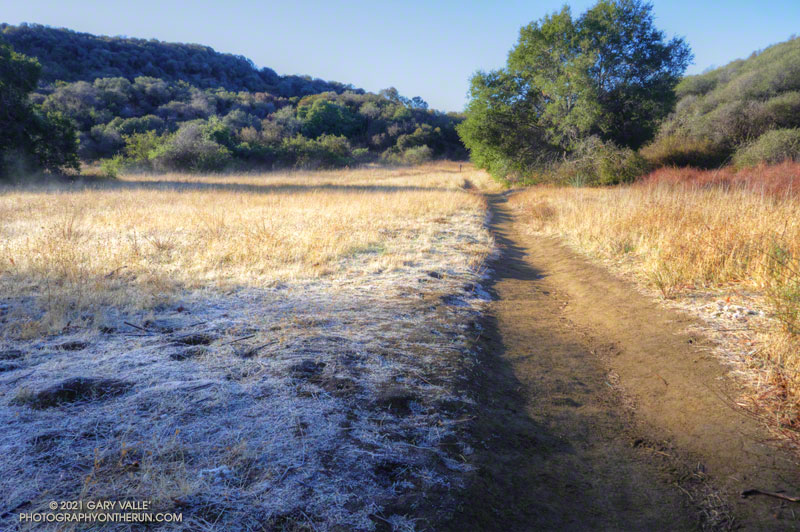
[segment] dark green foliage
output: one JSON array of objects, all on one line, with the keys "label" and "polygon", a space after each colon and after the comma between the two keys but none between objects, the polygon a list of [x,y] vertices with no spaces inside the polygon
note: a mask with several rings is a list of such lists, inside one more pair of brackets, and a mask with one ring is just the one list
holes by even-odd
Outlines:
[{"label": "dark green foliage", "polygon": [[347,86],[297,78],[280,78],[273,73],[255,70],[246,59],[217,53],[206,47],[129,39],[100,37],[38,26],[2,27],[2,31],[33,53],[39,54],[48,82],[40,85],[32,97],[45,111],[62,115],[77,125],[81,158],[88,162],[103,159],[103,174],[114,175],[124,169],[210,171],[287,166],[320,167],[340,166],[381,159],[405,164],[431,158],[465,158],[467,153],[454,128],[464,117],[430,110],[421,97],[404,98],[394,87],[373,95]]},{"label": "dark green foliage", "polygon": [[299,135],[290,139],[285,139],[280,147],[278,156],[283,159],[284,164],[307,169],[322,168],[334,168],[353,164],[355,160],[351,145],[344,136],[339,136],[324,134],[314,140]]},{"label": "dark green foliage", "polygon": [[231,160],[231,151],[219,142],[220,130],[213,124],[205,124],[201,122],[189,122],[184,124],[173,134],[167,136],[162,143],[148,154],[154,168],[159,171],[184,170],[199,172],[210,172],[223,170]]},{"label": "dark green foliage", "polygon": [[36,163],[39,167],[52,173],[59,173],[67,169],[78,171],[79,168],[77,136],[72,122],[58,112],[44,113],[35,109],[33,122],[29,130],[29,141],[30,149]]},{"label": "dark green foliage", "polygon": [[17,53],[8,45],[0,40],[0,177],[4,177],[12,166],[25,171],[42,169],[52,172],[59,172],[65,169],[78,169],[76,134],[71,122],[58,112],[48,112],[30,103],[28,96],[35,89],[40,71],[39,65],[35,60]]},{"label": "dark green foliage", "polygon": [[48,84],[59,80],[71,82],[82,80],[91,82],[99,78],[126,78],[131,81],[137,76],[147,76],[171,82],[183,81],[200,88],[222,88],[235,91],[266,92],[286,97],[299,96],[329,91],[342,92],[355,89],[350,85],[297,76],[279,76],[269,68],[257,69],[249,59],[241,56],[216,52],[210,47],[193,44],[167,43],[154,40],[99,36],[35,24],[15,26],[0,24],[0,33],[19,52],[39,59],[42,66],[42,80]]},{"label": "dark green foliage", "polygon": [[346,106],[338,105],[326,99],[315,99],[313,103],[299,106],[297,110],[297,117],[302,120],[302,131],[305,136],[314,139],[324,134],[350,137],[355,135],[363,129],[364,121],[356,112],[352,112]]},{"label": "dark green foliage", "polygon": [[[646,151],[660,155],[653,161],[705,167],[717,166],[731,161],[735,156],[737,164],[754,164],[760,161],[772,161],[782,156],[776,144],[780,135],[770,135],[762,142],[758,138],[772,130],[800,128],[800,38],[795,38],[753,54],[749,59],[734,61],[725,66],[700,75],[686,77],[676,88],[678,100],[675,110],[661,126],[657,139]],[[704,146],[700,151],[692,147]]]},{"label": "dark green foliage", "polygon": [[486,168],[494,175],[509,178],[525,178],[568,158],[575,152],[586,147],[585,140],[595,136],[599,141],[587,145],[636,149],[652,137],[660,120],[669,113],[674,103],[673,89],[691,59],[688,46],[680,39],[666,40],[664,34],[654,27],[651,6],[638,0],[602,0],[581,16],[574,19],[568,7],[521,28],[519,41],[510,52],[507,67],[498,71],[477,73],[472,79],[467,118],[459,127],[459,132],[476,165]]}]

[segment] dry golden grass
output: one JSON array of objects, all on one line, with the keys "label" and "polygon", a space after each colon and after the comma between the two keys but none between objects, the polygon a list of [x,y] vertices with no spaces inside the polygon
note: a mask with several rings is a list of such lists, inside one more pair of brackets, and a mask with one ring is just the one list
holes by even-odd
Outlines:
[{"label": "dry golden grass", "polygon": [[[782,430],[792,431],[795,440],[800,429],[800,356],[797,338],[781,320],[780,303],[798,305],[784,298],[800,278],[788,270],[775,275],[775,255],[800,258],[800,201],[786,196],[771,196],[743,189],[706,188],[653,183],[614,188],[534,188],[524,191],[515,198],[515,208],[530,230],[564,239],[573,247],[636,279],[662,296],[717,323],[711,332],[733,356],[729,359],[738,362],[739,372],[749,380],[756,392],[747,400],[762,411],[765,405]],[[761,308],[773,319],[760,319]],[[738,303],[749,307],[743,311]]]},{"label": "dry golden grass", "polygon": [[[150,500],[157,511],[184,514],[174,530],[371,529],[375,512],[401,504],[410,508],[376,513],[396,530],[412,530],[415,521],[405,515],[431,500],[430,515],[448,511],[471,466],[462,458],[471,452],[460,418],[471,409],[460,383],[476,362],[472,352],[478,317],[489,296],[481,287],[484,259],[494,248],[486,223],[486,201],[471,188],[494,188],[485,173],[447,163],[409,169],[215,176],[127,176],[115,182],[0,189],[0,435],[0,493],[16,512],[46,510],[50,500]],[[72,530],[86,527],[31,524],[20,530]],[[17,513],[0,515],[0,529],[19,526]],[[107,529],[130,530],[125,523]]]},{"label": "dry golden grass", "polygon": [[[481,198],[464,190],[466,179],[475,187],[492,185],[485,173],[451,163],[408,169],[365,169],[331,172],[209,176],[162,175],[158,176],[125,176],[121,181],[89,185],[0,190],[0,288],[7,297],[33,297],[38,304],[29,306],[30,312],[6,323],[6,333],[31,337],[45,331],[54,332],[105,305],[140,309],[160,303],[186,290],[270,285],[281,281],[324,276],[350,277],[404,268],[427,253],[443,222],[467,222],[468,217],[482,216],[485,206]],[[479,264],[485,251],[477,244],[469,259]]]},{"label": "dry golden grass", "polygon": [[768,260],[774,241],[796,256],[800,253],[800,201],[774,199],[749,192],[662,186],[633,186],[610,189],[563,188],[538,188],[527,191],[519,198],[518,207],[527,214],[528,222],[532,228],[563,237],[580,249],[603,258],[636,258],[635,270],[652,284],[668,293],[683,288],[705,288],[734,283],[741,287],[760,290],[769,283]]}]

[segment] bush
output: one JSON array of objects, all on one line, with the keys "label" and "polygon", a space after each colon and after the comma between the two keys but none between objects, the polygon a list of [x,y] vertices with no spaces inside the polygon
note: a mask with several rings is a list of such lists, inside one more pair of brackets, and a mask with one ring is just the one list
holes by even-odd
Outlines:
[{"label": "bush", "polygon": [[164,139],[158,136],[155,131],[150,130],[144,133],[134,133],[123,137],[125,141],[124,152],[130,161],[140,164],[149,164],[157,149],[164,143]]},{"label": "bush", "polygon": [[406,149],[402,153],[401,157],[404,163],[412,165],[418,165],[431,160],[433,156],[433,150],[426,145],[422,145]]},{"label": "bush", "polygon": [[183,125],[175,134],[168,137],[166,142],[160,145],[151,153],[150,157],[156,169],[161,170],[183,170],[207,172],[222,171],[231,160],[231,153],[227,148],[206,137],[201,124],[194,122]]},{"label": "bush", "polygon": [[787,160],[800,161],[800,127],[791,129],[781,129],[770,131],[761,135],[758,139],[738,150],[734,157],[735,166],[739,167],[754,166],[762,163],[775,164]]},{"label": "bush", "polygon": [[103,177],[116,179],[125,167],[125,163],[123,157],[119,155],[112,158],[100,160],[100,170]]},{"label": "bush", "polygon": [[688,135],[674,134],[669,134],[660,137],[650,144],[641,149],[640,153],[652,167],[677,166],[692,166],[702,168],[715,168],[724,164],[729,155],[727,150],[717,145],[707,138],[700,139]]},{"label": "bush", "polygon": [[647,173],[649,166],[646,160],[630,148],[621,148],[610,142],[604,142],[597,137],[590,137],[577,145],[575,149],[566,159],[551,166],[551,171],[544,178],[564,184],[576,184],[583,186],[611,185],[631,182],[641,175]]},{"label": "bush", "polygon": [[352,149],[347,139],[343,136],[323,135],[316,139],[308,139],[299,134],[292,138],[284,140],[281,146],[282,158],[285,164],[301,168],[334,168],[346,166],[354,162]]},{"label": "bush", "polygon": [[404,149],[400,149],[397,145],[386,150],[381,156],[384,161],[391,164],[404,165],[418,165],[433,159],[433,150],[425,144]]}]

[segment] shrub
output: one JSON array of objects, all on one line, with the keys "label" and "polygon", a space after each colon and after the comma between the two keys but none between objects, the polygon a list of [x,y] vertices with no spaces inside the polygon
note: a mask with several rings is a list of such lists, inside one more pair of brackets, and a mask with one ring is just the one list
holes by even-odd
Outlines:
[{"label": "shrub", "polygon": [[122,171],[125,165],[123,157],[119,155],[109,158],[100,160],[100,170],[103,177],[116,179]]},{"label": "shrub", "polygon": [[323,135],[316,139],[308,139],[299,134],[292,138],[285,139],[281,145],[281,158],[285,164],[303,168],[334,168],[346,166],[354,162],[352,149],[347,139],[343,136]]},{"label": "shrub", "polygon": [[404,163],[412,165],[418,165],[431,160],[433,156],[433,150],[426,145],[421,145],[404,150],[401,157]]},{"label": "shrub", "polygon": [[125,144],[124,151],[126,156],[133,162],[141,164],[148,164],[158,148],[165,140],[157,135],[155,131],[148,131],[144,133],[136,133],[124,136]]},{"label": "shrub", "polygon": [[727,150],[706,138],[697,138],[689,135],[669,134],[658,138],[652,143],[642,148],[640,153],[652,167],[677,166],[692,166],[702,168],[713,168],[721,166],[729,156]]},{"label": "shrub", "polygon": [[551,180],[564,184],[578,183],[582,185],[610,185],[631,182],[648,171],[649,166],[646,160],[630,148],[621,148],[610,142],[604,142],[597,137],[590,137],[577,145],[572,153],[563,161],[553,164],[549,173]]},{"label": "shrub", "polygon": [[800,160],[800,127],[791,129],[780,129],[767,132],[762,135],[755,141],[739,149],[734,156],[734,163],[738,167],[754,166],[761,163],[774,164],[787,160],[796,161]]},{"label": "shrub", "polygon": [[206,137],[201,124],[194,122],[183,125],[175,134],[168,137],[166,142],[160,145],[149,156],[157,170],[219,171],[223,170],[231,160],[231,153],[227,148]]},{"label": "shrub", "polygon": [[800,127],[800,92],[796,91],[792,91],[777,96],[767,101],[765,105],[765,109],[768,114],[771,121],[779,128],[783,128]]}]

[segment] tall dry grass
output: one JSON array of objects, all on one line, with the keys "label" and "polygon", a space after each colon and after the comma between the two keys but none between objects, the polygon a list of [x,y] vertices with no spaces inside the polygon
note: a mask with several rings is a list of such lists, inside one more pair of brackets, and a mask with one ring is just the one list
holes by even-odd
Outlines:
[{"label": "tall dry grass", "polygon": [[776,245],[795,256],[800,255],[800,202],[752,193],[746,190],[732,190],[650,184],[608,189],[570,188],[538,188],[527,191],[519,197],[517,205],[530,228],[563,237],[585,252],[610,259],[633,259],[633,270],[668,295],[676,290],[713,287],[733,283],[753,290],[763,290],[772,281],[770,259]]},{"label": "tall dry grass", "polygon": [[[466,179],[474,186],[489,182],[484,173],[468,169],[461,173],[457,165],[442,164],[410,169],[369,169],[333,172],[208,176],[165,175],[157,176],[125,176],[120,181],[88,185],[0,189],[0,290],[5,298],[30,298],[30,305],[21,305],[27,315],[11,316],[0,333],[32,336],[97,317],[98,308],[109,305],[122,309],[147,308],[187,291],[208,288],[224,290],[241,286],[264,286],[283,281],[324,276],[356,276],[399,269],[423,256],[444,222],[468,223],[467,218],[482,218],[485,207],[481,198],[464,190]],[[480,263],[486,250],[476,244],[471,260]]]},{"label": "tall dry grass", "polygon": [[747,358],[757,392],[753,398],[760,408],[769,403],[769,414],[800,443],[800,341],[797,327],[800,314],[800,200],[791,185],[798,165],[784,165],[762,170],[763,178],[759,184],[756,168],[747,173],[666,169],[635,185],[613,188],[534,188],[523,192],[514,199],[519,217],[530,230],[564,239],[573,247],[608,264],[612,269],[630,274],[666,298],[678,298],[690,306],[703,299],[729,300],[743,294],[758,307],[766,309],[772,319],[766,327],[750,331],[756,346],[748,345]]}]

